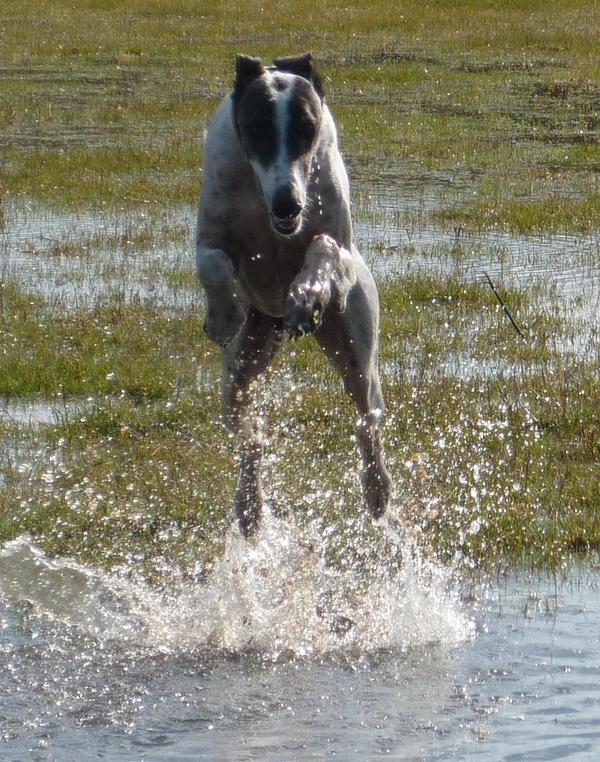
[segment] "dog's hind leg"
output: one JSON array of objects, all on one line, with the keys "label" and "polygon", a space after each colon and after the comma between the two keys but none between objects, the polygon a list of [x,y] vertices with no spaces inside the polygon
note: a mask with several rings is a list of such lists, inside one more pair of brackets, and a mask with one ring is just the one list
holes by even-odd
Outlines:
[{"label": "dog's hind leg", "polygon": [[384,403],[377,364],[378,360],[379,303],[376,287],[370,272],[362,259],[357,254],[355,258],[357,280],[347,295],[347,309],[343,312],[332,310],[328,312],[322,326],[315,334],[316,339],[343,377],[345,388],[357,405],[359,416],[357,428],[357,439],[363,463],[362,482],[365,504],[372,516],[377,519],[386,511],[390,499],[392,484],[390,475],[385,464],[379,423],[384,411]]},{"label": "dog's hind leg", "polygon": [[246,320],[240,332],[232,343],[222,349],[222,399],[224,419],[228,430],[238,436],[240,467],[239,476],[234,501],[234,507],[242,534],[247,537],[253,534],[258,527],[263,503],[260,475],[260,469],[264,448],[259,419],[252,407],[254,387],[259,378],[266,370],[281,345],[283,337],[282,319],[264,315],[251,307],[248,312]]}]

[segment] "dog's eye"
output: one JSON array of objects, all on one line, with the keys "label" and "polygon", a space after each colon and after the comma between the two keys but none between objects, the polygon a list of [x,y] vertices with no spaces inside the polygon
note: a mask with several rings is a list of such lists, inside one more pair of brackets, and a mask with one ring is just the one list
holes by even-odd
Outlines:
[{"label": "dog's eye", "polygon": [[259,136],[263,134],[266,129],[266,125],[262,123],[258,122],[253,122],[248,125],[248,131],[251,135],[255,136]]},{"label": "dog's eye", "polygon": [[259,121],[249,123],[246,130],[247,140],[253,149],[259,152],[266,149],[269,146],[274,143],[274,131],[272,125]]},{"label": "dog's eye", "polygon": [[298,158],[310,150],[316,137],[317,127],[313,120],[306,116],[300,116],[296,124],[288,132],[287,140],[290,156],[293,160]]},{"label": "dog's eye", "polygon": [[241,138],[246,152],[249,157],[256,158],[264,164],[268,162],[273,156],[276,150],[277,143],[275,130],[273,124],[267,121],[258,119],[252,119],[241,124]]},{"label": "dog's eye", "polygon": [[305,139],[312,142],[316,132],[316,126],[313,121],[309,118],[304,118],[302,122],[301,126]]}]

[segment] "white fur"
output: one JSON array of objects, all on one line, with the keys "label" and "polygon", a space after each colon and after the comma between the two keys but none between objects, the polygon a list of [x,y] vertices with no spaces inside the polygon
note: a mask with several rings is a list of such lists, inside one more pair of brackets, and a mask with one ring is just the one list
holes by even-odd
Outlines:
[{"label": "white fur", "polygon": [[[224,100],[208,131],[205,146],[203,188],[197,227],[197,264],[207,297],[206,334],[223,347],[223,376],[222,393],[225,423],[239,434],[240,472],[234,503],[242,532],[249,535],[257,528],[263,501],[260,483],[262,448],[258,422],[253,419],[252,402],[254,383],[265,371],[281,345],[283,333],[298,337],[312,330],[331,361],[343,375],[345,388],[355,401],[360,417],[356,432],[363,463],[362,485],[366,506],[375,518],[383,514],[390,499],[391,481],[385,465],[378,422],[384,407],[377,365],[379,310],[377,291],[373,278],[352,240],[348,178],[338,147],[334,123],[328,108],[323,103],[320,128],[312,153],[292,162],[283,139],[294,76],[277,71],[277,77],[290,77],[290,87],[281,91],[274,88],[274,73],[265,73],[277,99],[276,114],[280,148],[268,168],[247,160],[235,127],[231,95]],[[302,224],[293,235],[276,235],[271,213],[274,194],[282,186],[292,187],[303,205]]]},{"label": "white fur", "polygon": [[[250,162],[259,183],[261,191],[269,209],[272,208],[274,194],[279,187],[286,186],[291,188],[304,208],[306,202],[307,192],[306,185],[308,177],[303,176],[301,169],[302,162],[298,160],[291,162],[285,139],[287,131],[289,116],[289,105],[293,92],[291,74],[284,77],[290,80],[289,88],[278,92],[273,83],[273,75],[268,71],[266,75],[270,81],[270,85],[276,105],[276,123],[278,138],[278,151],[273,162],[266,167],[256,160]],[[284,75],[278,72],[278,79],[282,79]],[[302,157],[305,162],[306,157]]]}]

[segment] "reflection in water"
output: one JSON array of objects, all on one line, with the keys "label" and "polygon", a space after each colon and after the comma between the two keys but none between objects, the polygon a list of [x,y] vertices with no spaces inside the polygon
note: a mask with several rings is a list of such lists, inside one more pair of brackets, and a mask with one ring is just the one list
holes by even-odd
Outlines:
[{"label": "reflection in water", "polygon": [[[26,539],[6,545],[0,553],[0,746],[2,758],[14,760],[94,759],[129,760],[316,760],[331,756],[346,760],[364,760],[387,754],[391,759],[426,760],[595,759],[600,745],[600,730],[596,722],[600,696],[598,641],[600,614],[596,591],[580,570],[573,572],[579,583],[558,587],[543,579],[514,580],[499,587],[481,589],[468,615],[450,593],[428,608],[434,632],[429,638],[407,605],[391,613],[403,618],[404,641],[384,647],[344,639],[313,630],[314,642],[328,647],[301,655],[282,647],[285,619],[261,634],[275,638],[271,648],[208,643],[205,623],[223,618],[228,606],[230,623],[247,617],[248,601],[229,587],[223,590],[222,608],[215,618],[216,588],[227,583],[227,572],[221,568],[219,581],[191,584],[163,598],[125,575],[109,575],[65,561],[48,559]],[[282,557],[291,553],[290,538],[274,523],[262,551],[269,545],[278,575],[283,574]],[[264,557],[230,545],[227,564],[244,563],[251,576],[264,564]],[[427,592],[409,584],[405,576],[403,594],[423,607]],[[175,626],[174,605],[180,613],[180,634],[164,632]],[[291,615],[290,640],[298,639],[298,626]],[[435,629],[445,617],[447,633]],[[477,635],[472,637],[471,621],[476,621]],[[283,534],[279,551],[274,537]],[[356,626],[368,632],[368,621]],[[263,602],[270,584],[267,574]]]},{"label": "reflection in water", "polygon": [[22,289],[44,296],[52,305],[61,304],[71,308],[90,308],[106,300],[147,301],[169,310],[196,307],[200,299],[200,290],[189,274],[193,267],[193,234],[195,210],[185,207],[153,217],[147,213],[136,211],[80,213],[58,212],[30,201],[27,205],[7,205],[5,209],[5,224],[0,229],[0,268],[3,279],[16,281]]}]

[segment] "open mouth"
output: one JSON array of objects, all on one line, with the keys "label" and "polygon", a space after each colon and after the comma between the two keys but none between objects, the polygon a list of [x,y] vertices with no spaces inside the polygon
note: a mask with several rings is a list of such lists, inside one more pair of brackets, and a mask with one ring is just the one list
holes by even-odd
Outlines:
[{"label": "open mouth", "polygon": [[275,231],[279,234],[285,236],[290,236],[295,234],[299,230],[301,222],[301,214],[292,216],[283,219],[272,216],[272,223]]}]

